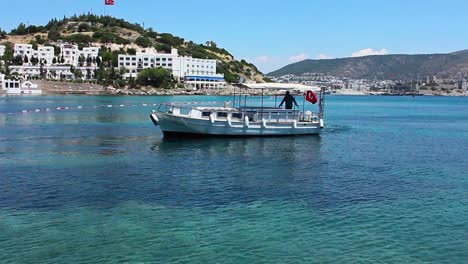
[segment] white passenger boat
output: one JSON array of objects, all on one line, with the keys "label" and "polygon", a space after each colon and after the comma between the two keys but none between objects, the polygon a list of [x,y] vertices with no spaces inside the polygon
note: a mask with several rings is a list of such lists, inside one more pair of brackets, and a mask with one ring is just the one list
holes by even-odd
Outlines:
[{"label": "white passenger boat", "polygon": [[[325,90],[308,86],[296,84],[284,84],[269,83],[265,84],[242,84],[245,89],[262,89],[261,106],[246,106],[247,96],[241,94],[235,95],[232,101],[224,102],[224,107],[196,106],[190,106],[171,103],[160,104],[157,109],[153,111],[150,116],[154,124],[160,127],[166,137],[177,136],[282,136],[319,134],[324,126],[324,99]],[[267,107],[263,95],[265,90],[270,90],[282,91],[287,90],[299,92],[305,96],[302,102],[302,112],[299,108],[287,109],[282,109],[275,104]],[[313,96],[312,101],[318,101],[318,112],[304,111],[307,100],[306,95]],[[319,92],[319,97],[315,96],[315,92]]]}]

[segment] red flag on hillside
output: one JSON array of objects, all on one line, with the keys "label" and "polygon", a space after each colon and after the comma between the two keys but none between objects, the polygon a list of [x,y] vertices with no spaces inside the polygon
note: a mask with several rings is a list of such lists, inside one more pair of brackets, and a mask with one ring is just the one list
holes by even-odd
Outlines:
[{"label": "red flag on hillside", "polygon": [[115,1],[113,0],[105,0],[105,5],[114,5],[115,3]]},{"label": "red flag on hillside", "polygon": [[307,101],[313,103],[311,104],[316,104],[318,102],[318,98],[316,94],[313,91],[309,90],[306,93],[306,98],[305,98]]}]

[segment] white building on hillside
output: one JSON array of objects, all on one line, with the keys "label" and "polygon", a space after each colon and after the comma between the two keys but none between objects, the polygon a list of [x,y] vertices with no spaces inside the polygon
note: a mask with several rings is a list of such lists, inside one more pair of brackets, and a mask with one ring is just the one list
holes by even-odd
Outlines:
[{"label": "white building on hillside", "polygon": [[[23,79],[39,78],[43,76],[47,79],[51,79],[58,80],[63,79],[72,80],[76,78],[75,73],[77,70],[81,71],[81,80],[91,80],[96,79],[96,73],[98,68],[94,66],[73,67],[69,65],[55,65],[45,66],[41,67],[40,65],[24,65],[20,66],[9,66],[11,72],[21,75]],[[42,75],[40,74],[42,70]]]},{"label": "white building on hillside", "polygon": [[79,66],[79,60],[80,56],[83,56],[87,61],[88,57],[95,60],[99,55],[99,48],[95,47],[86,47],[82,49],[84,50],[79,50],[78,46],[76,45],[66,44],[62,44],[61,47],[61,59],[63,58],[64,62],[62,63],[67,64],[74,66]]},{"label": "white building on hillside", "polygon": [[91,58],[97,58],[99,54],[99,51],[100,49],[96,47],[85,47],[81,52],[80,50],[80,55],[84,56],[86,58],[90,57]]},{"label": "white building on hillside", "polygon": [[20,43],[14,45],[14,56],[23,56],[21,57],[27,56],[30,58],[33,54],[33,49],[32,44],[28,44]]},{"label": "white building on hillside", "polygon": [[20,56],[24,58],[26,61],[25,57],[27,57],[28,64],[30,65],[31,63],[31,58],[34,57],[38,59],[38,60],[46,65],[52,65],[55,54],[54,47],[48,46],[44,46],[38,47],[38,50],[34,50],[32,44],[15,44],[14,49],[14,56]]},{"label": "white building on hillside", "polygon": [[76,65],[78,64],[79,52],[78,46],[69,44],[63,44],[60,46],[61,50],[61,63],[64,64]]},{"label": "white building on hillside", "polygon": [[179,57],[177,49],[172,49],[170,53],[159,53],[153,50],[146,50],[135,55],[129,55],[121,54],[118,58],[118,68],[124,68],[129,72],[124,75],[127,79],[131,77],[136,78],[141,70],[148,68],[154,68],[161,67],[171,71],[172,74],[182,82],[189,86],[196,88],[221,88],[225,86],[224,75],[216,73],[216,60],[204,59],[198,59],[190,57]]},{"label": "white building on hillside", "polygon": [[51,65],[53,64],[53,60],[55,56],[55,51],[54,47],[48,46],[41,46],[43,47],[38,47],[38,50],[33,52],[33,56],[39,59],[39,62],[43,62],[46,65]]},{"label": "white building on hillside", "polygon": [[225,85],[224,74],[216,74],[217,64],[216,60],[204,59],[200,59],[189,57],[179,57],[180,69],[180,76],[184,79],[184,83],[195,88],[223,88]]},{"label": "white building on hillside", "polygon": [[6,48],[6,46],[2,45],[0,45],[0,57],[4,56]]},{"label": "white building on hillside", "polygon": [[124,75],[127,78],[132,77],[136,78],[139,72],[143,69],[150,68],[154,68],[161,67],[173,72],[174,76],[179,76],[174,73],[174,68],[178,68],[174,64],[178,57],[178,53],[177,49],[172,49],[171,54],[163,53],[158,53],[151,50],[145,50],[135,55],[130,55],[120,54],[118,57],[119,68],[124,68],[128,70],[128,73]]}]

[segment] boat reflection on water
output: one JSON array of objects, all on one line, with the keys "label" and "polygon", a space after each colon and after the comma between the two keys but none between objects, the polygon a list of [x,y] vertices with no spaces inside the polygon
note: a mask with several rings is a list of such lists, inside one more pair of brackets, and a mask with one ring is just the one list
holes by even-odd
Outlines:
[{"label": "boat reflection on water", "polygon": [[160,172],[158,185],[157,189],[164,189],[164,193],[171,195],[177,205],[187,205],[192,204],[213,206],[234,203],[244,203],[258,201],[299,199],[314,200],[316,196],[324,197],[321,185],[325,163],[321,157],[321,151],[322,139],[317,136],[302,136],[300,137],[253,138],[210,138],[194,140],[162,140],[154,144],[151,149],[154,154],[154,162],[159,163],[170,160],[176,164],[172,171]]}]

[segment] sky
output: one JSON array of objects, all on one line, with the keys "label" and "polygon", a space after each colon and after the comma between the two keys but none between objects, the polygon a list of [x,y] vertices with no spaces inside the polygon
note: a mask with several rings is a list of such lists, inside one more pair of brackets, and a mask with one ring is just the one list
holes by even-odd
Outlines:
[{"label": "sky", "polygon": [[[228,50],[238,59],[244,59],[255,64],[265,73],[278,69],[288,64],[306,59],[325,59],[356,56],[387,54],[447,53],[468,48],[468,0],[267,0],[115,0],[115,6],[107,7],[105,13],[136,23],[144,24],[146,28],[151,27],[158,32],[167,32],[198,43],[204,43],[209,40]],[[0,18],[0,27],[8,32],[21,22],[36,25],[45,25],[51,18],[91,12],[97,14],[104,14],[104,0],[24,0],[18,1],[0,0],[2,10]]]}]

